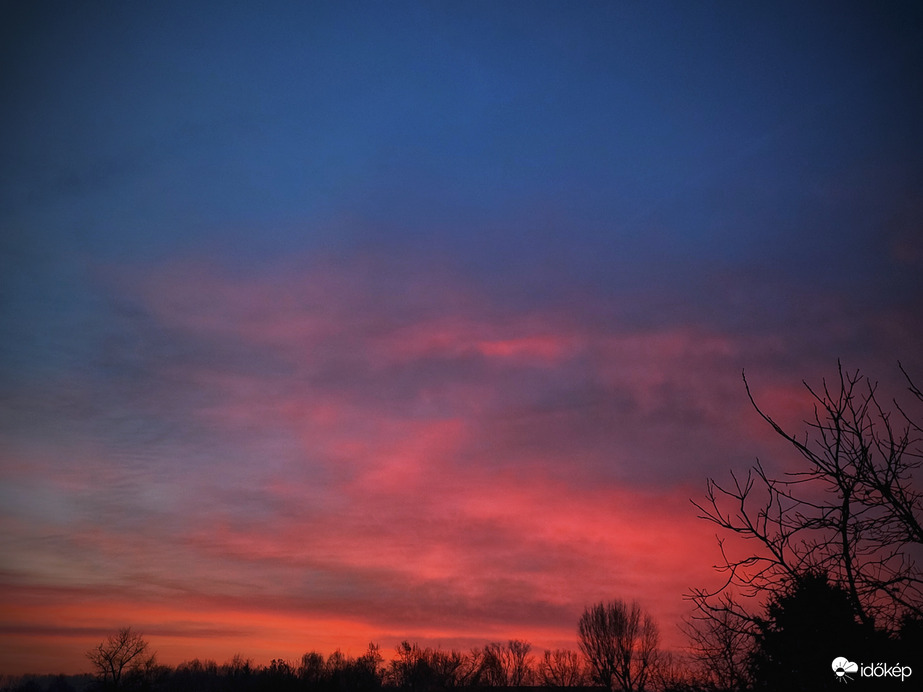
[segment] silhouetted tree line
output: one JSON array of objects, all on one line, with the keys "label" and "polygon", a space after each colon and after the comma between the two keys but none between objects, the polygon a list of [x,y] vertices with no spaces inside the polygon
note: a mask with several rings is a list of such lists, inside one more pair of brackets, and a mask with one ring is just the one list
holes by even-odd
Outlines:
[{"label": "silhouetted tree line", "polygon": [[172,667],[158,664],[144,637],[129,628],[124,628],[87,653],[96,671],[95,676],[26,676],[17,680],[9,680],[0,689],[20,692],[46,690],[57,692],[99,692],[115,690],[189,692],[353,692],[379,692],[383,689],[406,690],[413,692],[462,689],[516,688],[542,686],[550,688],[584,687],[589,681],[582,658],[573,650],[548,651],[541,657],[533,656],[531,644],[518,639],[490,643],[465,651],[423,647],[405,640],[398,646],[392,659],[385,661],[377,644],[371,644],[363,655],[354,658],[338,650],[326,656],[311,650],[298,660],[272,659],[268,665],[255,665],[252,660],[238,655],[223,664],[210,660],[193,659]]},{"label": "silhouetted tree line", "polygon": [[386,690],[429,692],[460,690],[488,690],[604,688],[608,690],[671,689],[663,684],[664,663],[670,660],[657,651],[658,631],[651,618],[643,613],[637,603],[614,601],[587,608],[580,622],[580,652],[558,648],[535,656],[530,643],[519,639],[490,643],[464,651],[425,647],[406,641],[397,646],[392,659],[385,661],[377,644],[370,644],[363,656],[351,657],[338,650],[327,656],[311,650],[298,660],[272,659],[268,665],[255,665],[252,660],[239,655],[220,665],[216,661],[195,659],[170,667],[158,664],[144,636],[128,627],[120,630],[86,653],[94,667],[96,676],[44,678],[28,677],[10,681],[0,689],[20,692],[46,690],[57,692],[114,692],[118,690],[141,692],[379,692]]}]

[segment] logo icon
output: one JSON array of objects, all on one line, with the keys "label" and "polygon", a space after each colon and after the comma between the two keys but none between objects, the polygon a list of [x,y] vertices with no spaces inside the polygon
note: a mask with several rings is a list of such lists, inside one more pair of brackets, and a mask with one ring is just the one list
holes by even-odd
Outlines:
[{"label": "logo icon", "polygon": [[849,673],[856,673],[860,670],[858,664],[850,661],[844,657],[836,657],[832,663],[832,668],[839,682],[848,682],[851,678]]}]

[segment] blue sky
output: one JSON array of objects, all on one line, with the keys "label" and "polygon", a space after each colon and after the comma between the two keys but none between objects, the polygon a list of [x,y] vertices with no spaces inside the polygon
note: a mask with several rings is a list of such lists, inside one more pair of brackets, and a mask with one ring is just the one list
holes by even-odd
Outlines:
[{"label": "blue sky", "polygon": [[[761,458],[784,465],[784,454],[748,408],[739,377],[745,367],[768,405],[796,424],[809,410],[799,383],[835,374],[837,357],[900,393],[899,360],[911,372],[922,372],[923,15],[915,3],[375,3],[6,3],[0,4],[0,90],[6,103],[0,140],[0,484],[3,493],[1,578],[22,607],[1,623],[14,665],[80,668],[80,652],[99,634],[133,619],[169,656],[287,655],[369,638],[456,643],[527,635],[539,646],[568,645],[584,602],[637,596],[656,614],[674,647],[683,590],[709,579],[710,558],[689,562],[714,544],[684,504],[713,476]],[[44,618],[73,604],[50,640]],[[252,608],[245,627],[222,624],[243,607]],[[401,535],[388,527],[418,521],[425,527]]]}]

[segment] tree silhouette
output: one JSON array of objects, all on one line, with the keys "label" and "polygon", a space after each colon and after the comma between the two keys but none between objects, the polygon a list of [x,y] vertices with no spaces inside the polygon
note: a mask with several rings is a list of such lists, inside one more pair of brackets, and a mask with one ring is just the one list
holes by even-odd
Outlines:
[{"label": "tree silhouette", "polygon": [[396,649],[396,658],[392,660],[390,664],[389,677],[391,684],[401,688],[408,689],[414,692],[425,689],[434,682],[435,675],[430,662],[432,651],[421,647],[417,643],[412,644],[405,640]]},{"label": "tree silhouette", "polygon": [[772,599],[767,605],[765,616],[756,618],[755,648],[750,658],[754,689],[781,690],[812,690],[834,689],[838,681],[830,667],[832,660],[842,656],[861,656],[878,661],[882,640],[873,628],[860,622],[852,607],[852,599],[846,590],[829,582],[824,573],[808,572],[791,581],[782,593]]},{"label": "tree silhouette", "polygon": [[432,671],[435,685],[444,689],[460,687],[469,683],[472,679],[474,674],[471,659],[461,652],[456,650],[444,651],[438,649],[430,651],[429,660],[429,665]]},{"label": "tree silhouette", "polygon": [[327,674],[324,657],[321,653],[314,651],[304,653],[297,671],[298,676],[305,686],[311,689],[315,689],[319,688],[326,683],[327,678]]},{"label": "tree silhouette", "polygon": [[[804,383],[815,402],[814,416],[803,436],[787,432],[756,404],[745,377],[744,382],[749,399],[757,412],[806,462],[804,470],[772,478],[758,461],[743,480],[731,473],[732,485],[723,486],[709,479],[704,503],[694,502],[701,517],[732,533],[757,543],[761,550],[735,559],[722,550],[727,586],[736,586],[743,595],[778,592],[781,585],[807,571],[822,571],[847,592],[858,617],[868,625],[876,624],[893,630],[907,613],[923,616],[923,572],[910,556],[912,547],[923,545],[923,494],[915,485],[923,456],[923,428],[894,401],[905,425],[898,427],[877,399],[876,384],[838,365],[838,381],[832,388],[825,380],[819,391]],[[913,398],[923,403],[923,394],[904,372]],[[692,595],[701,603],[710,595],[699,590]]]},{"label": "tree silhouette", "polygon": [[125,686],[129,682],[133,682],[145,672],[153,668],[155,659],[154,654],[147,656],[149,645],[140,633],[133,632],[130,627],[120,629],[116,634],[109,635],[105,641],[86,652],[86,656],[95,667],[98,679],[103,686],[117,688]]},{"label": "tree silhouette", "polygon": [[534,659],[530,654],[532,646],[529,642],[517,639],[507,641],[506,646],[502,647],[500,652],[502,661],[506,674],[507,684],[511,686],[523,686],[532,682],[533,665]]},{"label": "tree silhouette", "polygon": [[551,687],[572,687],[582,685],[585,678],[583,668],[576,651],[562,649],[545,651],[543,657],[538,666],[538,675],[543,685]]},{"label": "tree silhouette", "polygon": [[650,680],[658,655],[659,631],[651,617],[643,612],[637,602],[629,604],[619,599],[605,603],[601,603],[586,608],[578,624],[578,643],[587,660],[595,681],[611,690],[618,689],[627,692],[643,691]]},{"label": "tree silhouette", "polygon": [[[739,652],[759,643],[757,658],[769,652],[777,630],[766,627],[800,602],[791,600],[821,574],[831,591],[845,597],[848,613],[867,629],[904,637],[906,624],[923,620],[923,572],[912,556],[923,546],[923,494],[919,487],[919,470],[923,460],[923,426],[895,400],[891,412],[880,405],[876,383],[838,364],[838,378],[830,384],[824,379],[819,389],[804,383],[814,402],[814,412],[803,433],[788,432],[759,406],[744,375],[745,392],[758,415],[799,454],[803,469],[773,477],[758,460],[744,478],[732,472],[730,483],[722,485],[709,478],[704,501],[694,502],[700,517],[749,542],[752,548],[736,556],[720,537],[721,563],[716,568],[725,575],[725,584],[716,591],[694,590],[690,595],[697,609],[691,632],[700,658],[713,680],[742,685]],[[913,404],[923,403],[923,393],[901,367]],[[765,677],[771,668],[754,664],[748,672]],[[772,610],[766,617],[754,614],[766,602]]]},{"label": "tree silhouette", "polygon": [[690,641],[690,657],[697,666],[697,678],[702,686],[714,692],[730,692],[749,688],[751,681],[750,659],[754,651],[756,630],[755,622],[750,617],[742,617],[734,607],[716,607],[705,614],[699,613],[681,627]]},{"label": "tree silhouette", "polygon": [[485,645],[479,653],[478,678],[479,684],[494,687],[521,686],[531,683],[533,657],[530,656],[531,644],[518,639],[509,641],[505,644],[498,642],[491,642]]}]

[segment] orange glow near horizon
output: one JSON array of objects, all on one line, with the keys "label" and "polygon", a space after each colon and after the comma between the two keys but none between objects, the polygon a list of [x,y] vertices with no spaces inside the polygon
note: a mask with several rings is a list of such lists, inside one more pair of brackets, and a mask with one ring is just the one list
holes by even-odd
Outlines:
[{"label": "orange glow near horizon", "polygon": [[[269,611],[206,607],[200,605],[142,604],[131,602],[114,602],[78,604],[68,601],[58,601],[42,593],[41,602],[22,607],[4,600],[5,622],[4,647],[0,655],[0,674],[17,675],[38,671],[69,674],[91,672],[84,653],[120,627],[128,626],[144,635],[161,664],[172,666],[195,659],[225,663],[237,654],[257,665],[267,665],[274,657],[297,663],[307,651],[318,651],[327,655],[338,649],[350,656],[362,655],[370,642],[378,644],[386,661],[393,657],[395,647],[403,640],[443,649],[467,650],[490,642],[516,638],[531,642],[534,652],[558,648],[576,649],[576,617],[572,627],[557,628],[537,626],[516,629],[504,626],[482,627],[463,629],[416,627],[396,632],[362,621],[315,618]],[[36,621],[69,623],[60,630],[33,627]],[[664,643],[667,647],[681,646],[681,642],[665,630]],[[13,598],[30,595],[13,591]]]},{"label": "orange glow near horizon", "polygon": [[[576,502],[555,500],[552,486],[535,485],[502,489],[458,506],[473,521],[498,522],[523,540],[567,557],[570,565],[561,565],[519,588],[532,590],[517,596],[549,603],[560,602],[573,616],[555,626],[528,623],[452,622],[452,616],[440,624],[425,625],[426,619],[391,626],[388,611],[349,618],[314,613],[296,598],[281,593],[255,599],[244,609],[245,598],[163,591],[113,592],[102,585],[98,588],[15,587],[3,596],[8,644],[0,655],[0,670],[10,674],[46,669],[74,673],[88,670],[82,653],[117,627],[129,625],[146,635],[162,663],[172,665],[195,658],[225,662],[237,653],[261,665],[273,658],[296,660],[306,651],[317,650],[327,654],[338,648],[351,655],[361,654],[369,642],[379,643],[386,660],[399,642],[406,639],[423,645],[465,649],[495,640],[526,639],[536,648],[576,648],[575,625],[584,604],[634,593],[662,624],[665,646],[683,646],[670,624],[683,612],[678,594],[677,566],[689,564],[711,545],[710,537],[696,542],[670,531],[675,522],[668,509],[679,498],[590,495]],[[493,568],[462,553],[450,553],[417,560],[405,576],[421,584],[445,582],[474,602],[485,597],[478,581],[460,582],[472,570],[479,579],[492,579]],[[356,544],[356,565],[378,564],[377,570],[389,567],[370,549]],[[227,555],[240,555],[248,560],[273,561],[273,553],[231,550]],[[556,505],[537,520],[527,514],[529,507]],[[617,515],[633,516],[631,521],[619,528]],[[283,555],[286,537],[276,550]],[[405,571],[399,563],[389,569]]]}]

